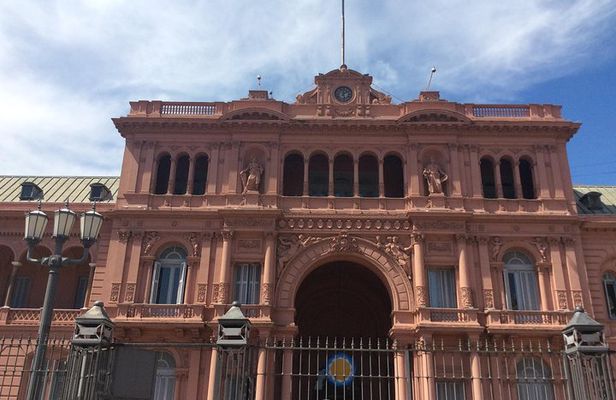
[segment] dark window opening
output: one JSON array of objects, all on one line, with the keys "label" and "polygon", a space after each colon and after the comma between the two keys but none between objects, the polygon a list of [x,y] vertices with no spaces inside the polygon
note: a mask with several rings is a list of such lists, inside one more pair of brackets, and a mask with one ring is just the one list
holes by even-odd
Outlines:
[{"label": "dark window opening", "polygon": [[510,161],[503,158],[500,163],[501,183],[502,185],[503,197],[508,199],[512,199],[516,198],[514,183],[514,178],[512,165]]},{"label": "dark window opening", "polygon": [[234,300],[238,301],[242,304],[259,304],[260,286],[261,265],[258,263],[242,263],[240,264],[236,264],[236,276],[235,283]]},{"label": "dark window opening", "polygon": [[360,157],[358,166],[359,170],[359,196],[364,197],[379,197],[378,176],[378,161],[375,156],[365,155]]},{"label": "dark window opening", "polygon": [[205,194],[206,190],[207,177],[208,171],[208,155],[202,155],[197,158],[195,164],[195,169],[193,183],[193,195],[201,195]]},{"label": "dark window opening", "polygon": [[110,200],[112,197],[110,191],[105,185],[101,184],[92,184],[91,187],[89,199],[92,201],[99,201]]},{"label": "dark window opening", "polygon": [[329,161],[326,155],[318,154],[311,157],[309,161],[309,196],[328,196],[329,172]]},{"label": "dark window opening", "polygon": [[401,159],[394,155],[389,155],[384,158],[383,170],[384,180],[384,197],[400,198],[404,197],[404,180],[403,165]]},{"label": "dark window opening", "polygon": [[22,184],[21,189],[20,196],[20,200],[43,200],[43,191],[36,185],[32,183],[27,182]]},{"label": "dark window opening", "polygon": [[494,173],[494,166],[491,160],[484,158],[482,158],[480,162],[481,177],[483,190],[483,196],[486,198],[496,198],[497,196],[495,180]]},{"label": "dark window opening", "polygon": [[187,155],[182,155],[177,161],[175,179],[175,185],[173,193],[176,194],[186,194],[187,190],[188,178],[189,173],[190,159]]},{"label": "dark window opening", "polygon": [[283,176],[283,196],[303,196],[304,165],[304,160],[302,155],[298,154],[290,154],[284,159]]},{"label": "dark window opening", "polygon": [[334,195],[337,197],[353,197],[354,170],[353,160],[351,156],[345,154],[337,155],[334,161]]},{"label": "dark window opening", "polygon": [[603,280],[604,286],[607,305],[608,313],[610,319],[616,319],[616,277],[613,273],[609,273],[604,274]]},{"label": "dark window opening", "polygon": [[167,192],[169,180],[171,159],[170,155],[165,155],[160,158],[158,162],[157,172],[156,177],[156,183],[154,193],[157,194],[166,194]]},{"label": "dark window opening", "polygon": [[522,159],[519,164],[519,169],[522,192],[523,198],[528,199],[532,199],[536,198],[533,179],[532,165],[528,160]]}]

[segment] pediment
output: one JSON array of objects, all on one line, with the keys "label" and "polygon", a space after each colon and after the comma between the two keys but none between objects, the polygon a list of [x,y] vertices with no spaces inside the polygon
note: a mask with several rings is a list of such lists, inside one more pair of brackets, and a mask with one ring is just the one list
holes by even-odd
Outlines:
[{"label": "pediment", "polygon": [[264,121],[289,120],[288,116],[284,114],[274,110],[263,108],[246,108],[232,111],[227,113],[220,118],[223,120],[233,120],[254,121],[259,120]]},{"label": "pediment", "polygon": [[405,115],[398,120],[398,122],[405,123],[439,122],[451,123],[449,122],[467,123],[471,121],[468,117],[460,113],[452,111],[439,109],[426,109],[424,110],[419,110]]}]

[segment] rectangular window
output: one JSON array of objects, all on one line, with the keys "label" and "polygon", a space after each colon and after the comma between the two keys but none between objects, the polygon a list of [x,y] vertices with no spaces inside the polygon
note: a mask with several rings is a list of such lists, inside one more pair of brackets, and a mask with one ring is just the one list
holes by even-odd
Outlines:
[{"label": "rectangular window", "polygon": [[538,287],[535,270],[510,269],[505,271],[505,282],[507,293],[508,308],[512,310],[539,310]]},{"label": "rectangular window", "polygon": [[29,277],[21,276],[17,276],[13,282],[13,286],[10,305],[13,308],[26,308],[28,304],[29,291],[31,284],[31,280]]},{"label": "rectangular window", "polygon": [[610,319],[616,319],[616,281],[604,280],[605,290],[607,299],[609,316]]},{"label": "rectangular window", "polygon": [[455,275],[455,270],[451,268],[447,269],[429,269],[428,272],[429,294],[429,301],[430,307],[441,308],[457,308],[456,284]]},{"label": "rectangular window", "polygon": [[261,265],[258,263],[238,263],[236,266],[234,299],[242,304],[259,304],[260,285]]},{"label": "rectangular window", "polygon": [[443,380],[436,380],[436,396],[437,400],[465,400],[465,389],[463,381]]},{"label": "rectangular window", "polygon": [[78,309],[84,307],[85,297],[87,291],[88,283],[88,276],[82,276],[78,278],[74,301],[73,308]]}]

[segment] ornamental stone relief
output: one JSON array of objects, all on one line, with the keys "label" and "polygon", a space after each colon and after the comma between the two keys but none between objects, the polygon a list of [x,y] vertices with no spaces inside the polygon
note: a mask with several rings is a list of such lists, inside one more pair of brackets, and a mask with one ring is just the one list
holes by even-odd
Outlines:
[{"label": "ornamental stone relief", "polygon": [[375,244],[377,248],[384,250],[388,254],[397,261],[398,264],[406,270],[407,265],[410,258],[410,254],[412,250],[412,244],[405,246],[400,243],[398,236],[390,236],[386,237],[386,241],[383,243],[381,236],[377,235]]},{"label": "ornamental stone relief", "polygon": [[314,219],[310,218],[292,218],[288,219],[281,219],[278,223],[279,228],[284,229],[344,229],[349,230],[353,229],[360,230],[410,230],[411,226],[410,222],[407,220],[355,219],[328,219],[318,218]]},{"label": "ornamental stone relief", "polygon": [[192,256],[197,257],[199,256],[201,244],[201,235],[197,233],[193,232],[192,232],[185,235],[186,240],[191,244],[191,248]]},{"label": "ornamental stone relief", "polygon": [[160,240],[160,236],[158,232],[146,232],[143,241],[143,249],[142,254],[148,256],[146,255],[150,255],[150,253],[155,242],[159,241]]},{"label": "ornamental stone relief", "polygon": [[499,236],[495,236],[490,238],[489,243],[490,257],[492,261],[496,261],[501,248],[502,248],[503,242],[502,238],[498,237]]},{"label": "ornamental stone relief", "polygon": [[548,262],[548,258],[549,246],[546,238],[542,237],[536,237],[532,242],[535,246],[540,255],[542,263],[543,262],[544,263]]}]

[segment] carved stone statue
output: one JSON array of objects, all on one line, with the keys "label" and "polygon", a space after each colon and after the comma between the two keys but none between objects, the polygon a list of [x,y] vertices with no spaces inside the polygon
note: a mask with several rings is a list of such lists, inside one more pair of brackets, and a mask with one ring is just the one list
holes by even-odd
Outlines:
[{"label": "carved stone statue", "polygon": [[429,194],[443,194],[443,183],[448,180],[448,177],[435,161],[434,157],[430,157],[430,163],[423,169],[423,174],[427,182]]},{"label": "carved stone statue", "polygon": [[279,273],[284,268],[285,264],[289,261],[298,253],[300,249],[308,246],[320,240],[318,238],[302,234],[296,236],[294,235],[287,238],[282,236],[278,237],[278,247],[277,251],[278,257],[278,263]]},{"label": "carved stone statue", "polygon": [[261,179],[264,169],[262,165],[257,162],[256,158],[253,157],[246,168],[240,172],[240,176],[243,187],[243,194],[251,192],[258,193],[260,185]]}]

